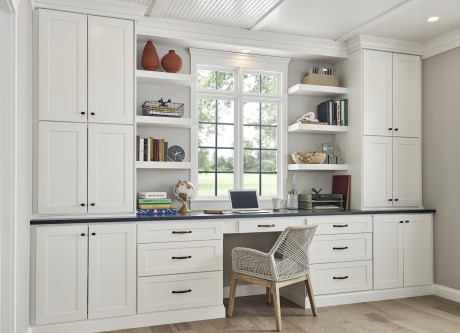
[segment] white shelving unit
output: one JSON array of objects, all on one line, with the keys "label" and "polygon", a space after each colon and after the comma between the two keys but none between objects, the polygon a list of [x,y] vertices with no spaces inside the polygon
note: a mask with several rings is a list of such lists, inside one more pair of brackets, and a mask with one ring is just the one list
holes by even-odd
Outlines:
[{"label": "white shelving unit", "polygon": [[178,86],[189,87],[193,84],[195,80],[193,76],[189,74],[183,74],[162,72],[141,70],[136,70],[136,79],[138,84],[162,84],[174,86]]},{"label": "white shelving unit", "polygon": [[298,133],[323,133],[330,134],[348,132],[348,126],[323,125],[294,123],[288,127],[288,132],[293,133],[297,132]]},{"label": "white shelving unit", "polygon": [[196,163],[188,162],[152,162],[140,161],[136,161],[136,169],[175,169],[179,170],[182,169],[184,170],[197,168],[197,167]]},{"label": "white shelving unit", "polygon": [[288,94],[293,95],[300,95],[316,97],[335,97],[343,95],[348,93],[348,89],[343,87],[324,86],[318,85],[302,84],[298,84],[293,86],[288,89]]},{"label": "white shelving unit", "polygon": [[349,168],[348,164],[288,164],[288,170],[291,171],[345,171]]}]

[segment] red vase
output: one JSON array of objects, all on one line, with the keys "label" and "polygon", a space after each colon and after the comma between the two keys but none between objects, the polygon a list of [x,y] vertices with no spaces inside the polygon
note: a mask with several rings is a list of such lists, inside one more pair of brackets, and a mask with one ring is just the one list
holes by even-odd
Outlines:
[{"label": "red vase", "polygon": [[153,41],[148,41],[145,46],[142,54],[141,63],[142,67],[147,70],[154,71],[158,68],[159,64],[159,60],[157,52],[152,42]]},{"label": "red vase", "polygon": [[182,60],[180,56],[176,54],[174,50],[169,50],[169,52],[164,56],[163,57],[161,61],[161,64],[163,68],[166,72],[175,73],[179,72],[182,67]]}]

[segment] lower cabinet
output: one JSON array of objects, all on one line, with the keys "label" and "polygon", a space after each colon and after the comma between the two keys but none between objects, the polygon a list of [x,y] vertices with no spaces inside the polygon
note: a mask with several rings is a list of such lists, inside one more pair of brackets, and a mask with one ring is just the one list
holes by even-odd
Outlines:
[{"label": "lower cabinet", "polygon": [[105,224],[103,225],[88,225],[42,226],[32,228],[31,239],[31,322],[37,325],[136,314],[136,224]]},{"label": "lower cabinet", "polygon": [[374,289],[382,289],[406,287],[433,284],[433,249],[432,216],[425,214],[411,214],[409,215],[378,215],[374,216]]}]

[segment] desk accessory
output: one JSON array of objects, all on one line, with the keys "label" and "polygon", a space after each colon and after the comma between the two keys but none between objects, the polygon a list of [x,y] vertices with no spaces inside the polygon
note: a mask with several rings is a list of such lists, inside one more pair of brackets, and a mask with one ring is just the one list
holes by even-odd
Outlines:
[{"label": "desk accessory", "polygon": [[174,145],[168,148],[168,161],[177,162],[181,162],[184,160],[185,156],[185,152],[183,148],[177,145]]},{"label": "desk accessory", "polygon": [[173,191],[173,193],[176,199],[181,203],[182,203],[182,207],[180,208],[179,213],[188,213],[191,211],[187,205],[195,191],[195,187],[194,186],[191,182],[187,181],[178,180],[178,183],[174,186]]},{"label": "desk accessory", "polygon": [[223,210],[221,209],[206,209],[202,211],[206,214],[223,214]]}]

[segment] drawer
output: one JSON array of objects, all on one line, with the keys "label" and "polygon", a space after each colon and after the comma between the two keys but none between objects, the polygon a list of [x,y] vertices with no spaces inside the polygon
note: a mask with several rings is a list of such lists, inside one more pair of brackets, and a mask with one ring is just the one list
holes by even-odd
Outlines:
[{"label": "drawer", "polygon": [[142,224],[138,224],[138,243],[161,242],[159,243],[170,242],[202,240],[223,239],[223,228],[222,221],[214,221],[216,220],[195,222],[192,220],[185,222],[178,222],[174,221],[166,222],[157,222]]},{"label": "drawer", "polygon": [[138,278],[138,313],[142,313],[177,309],[201,307],[201,306],[220,305],[223,301],[223,274],[221,270],[217,272],[196,273],[147,277],[142,277]]},{"label": "drawer", "polygon": [[138,275],[143,276],[169,274],[222,270],[223,268],[223,240],[210,240],[206,241],[172,242],[170,243],[147,243],[138,245]]},{"label": "drawer", "polygon": [[362,234],[352,234],[330,235],[315,235],[309,248],[310,262],[312,264],[320,263],[337,262],[363,260],[372,260],[372,233],[364,233]]},{"label": "drawer", "polygon": [[372,216],[368,215],[350,215],[346,216],[323,216],[307,217],[307,224],[317,224],[318,226],[315,235],[330,234],[358,233],[372,232]]},{"label": "drawer", "polygon": [[305,217],[279,217],[275,218],[261,218],[243,219],[239,219],[239,232],[242,233],[268,232],[272,232],[283,231],[289,226],[296,226],[305,225],[306,221]]},{"label": "drawer", "polygon": [[320,264],[310,265],[310,271],[314,294],[317,295],[337,293],[370,290],[372,289],[372,261],[359,261],[355,262]]}]

